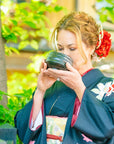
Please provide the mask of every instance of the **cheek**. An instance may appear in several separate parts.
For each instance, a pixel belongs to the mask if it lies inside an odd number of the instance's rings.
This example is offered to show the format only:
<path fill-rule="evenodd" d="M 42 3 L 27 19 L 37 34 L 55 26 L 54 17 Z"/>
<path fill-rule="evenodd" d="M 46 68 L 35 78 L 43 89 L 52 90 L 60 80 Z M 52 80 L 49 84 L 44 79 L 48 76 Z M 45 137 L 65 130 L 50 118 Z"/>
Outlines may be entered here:
<path fill-rule="evenodd" d="M 77 62 L 80 58 L 81 57 L 80 53 L 76 52 L 72 53 L 70 55 L 73 61 L 73 62 Z"/>
<path fill-rule="evenodd" d="M 79 53 L 77 54 L 73 54 L 71 57 L 73 61 L 73 66 L 74 68 L 78 68 L 84 61 L 84 60 L 80 54 Z"/>
<path fill-rule="evenodd" d="M 76 55 L 72 55 L 71 57 L 73 61 L 73 67 L 76 67 L 78 62 L 78 56 Z"/>

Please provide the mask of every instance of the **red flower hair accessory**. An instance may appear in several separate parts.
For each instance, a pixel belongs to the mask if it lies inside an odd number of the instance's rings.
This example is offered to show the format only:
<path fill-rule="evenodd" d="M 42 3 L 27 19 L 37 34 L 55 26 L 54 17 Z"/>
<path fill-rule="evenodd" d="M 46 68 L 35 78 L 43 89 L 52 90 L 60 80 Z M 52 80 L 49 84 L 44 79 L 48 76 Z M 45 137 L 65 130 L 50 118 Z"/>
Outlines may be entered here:
<path fill-rule="evenodd" d="M 111 46 L 111 38 L 110 40 L 111 34 L 104 30 L 100 32 L 99 36 L 99 40 L 98 40 L 95 52 L 97 53 L 98 57 L 103 58 L 101 57 L 106 57 L 108 54 L 110 50 Z"/>

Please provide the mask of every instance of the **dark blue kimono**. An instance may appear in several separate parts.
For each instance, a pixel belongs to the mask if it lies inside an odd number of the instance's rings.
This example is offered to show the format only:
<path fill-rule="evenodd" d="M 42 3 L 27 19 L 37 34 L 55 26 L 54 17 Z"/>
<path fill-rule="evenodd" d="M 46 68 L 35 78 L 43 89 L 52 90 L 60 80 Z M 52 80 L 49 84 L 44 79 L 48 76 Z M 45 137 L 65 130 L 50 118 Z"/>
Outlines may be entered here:
<path fill-rule="evenodd" d="M 46 115 L 50 115 L 62 117 L 68 117 L 63 140 L 63 144 L 114 144 L 114 80 L 110 78 L 105 77 L 98 69 L 94 69 L 86 73 L 82 78 L 82 79 L 86 87 L 81 104 L 80 110 L 78 116 L 78 117 L 73 127 L 71 127 L 72 115 L 73 117 L 74 104 L 76 97 L 76 95 L 74 91 L 62 83 L 63 82 L 56 81 L 53 86 L 46 91 L 44 101 L 44 109 L 43 124 L 40 128 L 35 131 L 31 131 L 29 127 L 29 121 L 33 100 L 30 101 L 23 109 L 18 112 L 17 113 L 15 117 L 15 125 L 17 128 L 18 135 L 21 140 L 22 140 L 24 144 L 28 144 L 30 140 L 35 140 L 35 144 L 46 144 Z M 84 135 L 85 136 L 92 140 L 93 141 L 88 141 L 84 139 Z M 52 109 L 53 102 L 54 103 L 55 103 L 53 107 Z"/>

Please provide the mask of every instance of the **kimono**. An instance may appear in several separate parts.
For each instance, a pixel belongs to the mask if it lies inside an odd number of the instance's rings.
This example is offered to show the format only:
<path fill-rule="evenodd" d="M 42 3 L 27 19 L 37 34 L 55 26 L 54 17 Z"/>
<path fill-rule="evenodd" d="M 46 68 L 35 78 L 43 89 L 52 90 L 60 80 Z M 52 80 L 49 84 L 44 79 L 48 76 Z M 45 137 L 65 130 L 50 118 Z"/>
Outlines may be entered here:
<path fill-rule="evenodd" d="M 16 126 L 19 138 L 23 141 L 24 144 L 29 144 L 30 141 L 33 140 L 35 141 L 35 144 L 47 144 L 46 131 L 46 116 L 53 116 L 66 117 L 68 118 L 66 123 L 64 135 L 63 139 L 62 144 L 114 144 L 114 80 L 111 78 L 105 77 L 102 73 L 102 72 L 97 69 L 92 69 L 92 70 L 88 72 L 82 76 L 82 79 L 86 87 L 86 88 L 84 92 L 79 111 L 76 119 L 71 125 L 73 117 L 75 117 L 75 113 L 74 113 L 76 105 L 75 101 L 77 97 L 75 92 L 60 81 L 57 81 L 46 91 L 43 103 L 43 124 L 39 127 L 36 130 L 32 131 L 29 126 L 30 119 L 30 115 L 32 107 L 33 100 L 32 100 L 27 104 L 26 104 L 24 108 L 17 112 L 17 113 L 15 117 L 15 126 Z"/>

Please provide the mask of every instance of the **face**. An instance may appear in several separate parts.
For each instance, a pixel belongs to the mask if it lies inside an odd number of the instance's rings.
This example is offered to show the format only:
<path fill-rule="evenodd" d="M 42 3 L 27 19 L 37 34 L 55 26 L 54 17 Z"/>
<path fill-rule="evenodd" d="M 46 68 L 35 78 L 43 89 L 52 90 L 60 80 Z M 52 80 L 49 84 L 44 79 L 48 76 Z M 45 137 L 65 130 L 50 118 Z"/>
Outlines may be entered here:
<path fill-rule="evenodd" d="M 73 61 L 73 67 L 77 69 L 79 69 L 80 65 L 85 62 L 83 58 L 80 53 L 80 52 L 78 48 L 77 42 L 75 34 L 67 30 L 61 30 L 58 34 L 57 40 L 58 52 L 60 52 L 65 54 L 71 57 Z M 90 53 L 85 44 L 85 43 L 82 42 L 82 46 L 84 50 L 87 57 L 89 57 Z"/>

